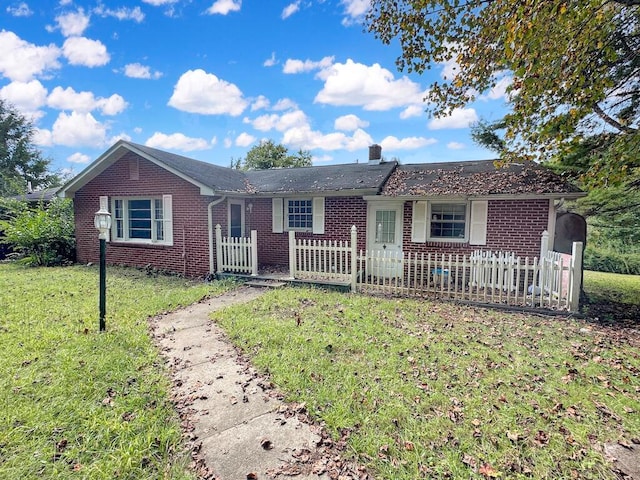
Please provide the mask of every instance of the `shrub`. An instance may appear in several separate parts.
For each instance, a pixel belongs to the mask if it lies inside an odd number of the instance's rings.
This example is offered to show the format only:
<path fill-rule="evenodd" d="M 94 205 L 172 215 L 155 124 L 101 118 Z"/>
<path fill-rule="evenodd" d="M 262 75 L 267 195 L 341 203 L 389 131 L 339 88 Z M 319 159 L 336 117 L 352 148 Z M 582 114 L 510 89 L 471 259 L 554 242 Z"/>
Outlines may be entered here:
<path fill-rule="evenodd" d="M 59 265 L 73 261 L 75 256 L 75 245 L 73 211 L 72 201 L 68 199 L 55 199 L 47 205 L 41 203 L 35 208 L 29 208 L 25 205 L 21 208 L 14 206 L 13 210 L 6 213 L 7 218 L 0 220 L 0 234 L 4 243 L 9 244 L 14 251 L 23 255 L 25 262 L 31 265 L 48 266 Z"/>
<path fill-rule="evenodd" d="M 616 273 L 640 275 L 640 253 L 623 253 L 609 249 L 589 247 L 586 247 L 584 255 L 584 268 L 588 270 Z"/>

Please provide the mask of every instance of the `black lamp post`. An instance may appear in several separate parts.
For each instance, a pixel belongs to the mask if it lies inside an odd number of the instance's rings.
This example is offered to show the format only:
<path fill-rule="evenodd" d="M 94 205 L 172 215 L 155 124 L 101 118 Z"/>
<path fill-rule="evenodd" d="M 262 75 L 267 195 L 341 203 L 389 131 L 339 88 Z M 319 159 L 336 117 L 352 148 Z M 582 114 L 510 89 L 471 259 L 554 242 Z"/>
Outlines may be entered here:
<path fill-rule="evenodd" d="M 94 225 L 99 232 L 100 252 L 100 268 L 99 291 L 99 312 L 100 310 L 99 327 L 99 331 L 105 331 L 106 327 L 105 319 L 106 309 L 106 244 L 111 226 L 111 215 L 108 210 L 106 201 L 101 201 L 100 210 L 94 214 Z"/>

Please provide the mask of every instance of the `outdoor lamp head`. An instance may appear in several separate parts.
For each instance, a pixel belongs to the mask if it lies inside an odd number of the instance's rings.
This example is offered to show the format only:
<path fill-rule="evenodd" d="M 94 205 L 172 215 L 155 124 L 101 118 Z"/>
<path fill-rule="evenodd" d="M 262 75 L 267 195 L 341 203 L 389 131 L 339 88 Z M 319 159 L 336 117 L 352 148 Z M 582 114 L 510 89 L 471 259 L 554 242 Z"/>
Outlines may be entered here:
<path fill-rule="evenodd" d="M 95 214 L 94 219 L 94 223 L 95 227 L 99 230 L 99 238 L 103 239 L 107 239 L 109 231 L 111 227 L 111 215 L 106 209 L 102 208 L 97 212 Z"/>

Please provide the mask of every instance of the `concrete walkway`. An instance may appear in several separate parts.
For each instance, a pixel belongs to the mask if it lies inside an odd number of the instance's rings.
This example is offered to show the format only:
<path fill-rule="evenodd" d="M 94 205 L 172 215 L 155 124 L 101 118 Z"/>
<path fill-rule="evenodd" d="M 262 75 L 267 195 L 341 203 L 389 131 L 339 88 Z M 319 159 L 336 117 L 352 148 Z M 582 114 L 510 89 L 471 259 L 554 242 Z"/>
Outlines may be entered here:
<path fill-rule="evenodd" d="M 304 421 L 303 407 L 283 403 L 267 380 L 262 379 L 251 366 L 244 362 L 222 331 L 208 316 L 210 312 L 235 304 L 252 300 L 262 295 L 264 290 L 244 286 L 220 296 L 152 320 L 152 327 L 157 342 L 170 365 L 174 379 L 174 398 L 195 453 L 197 474 L 202 478 L 215 478 L 223 480 L 282 478 L 309 479 L 328 479 L 328 462 L 318 449 L 326 438 L 319 427 L 300 421 L 300 416 Z"/>

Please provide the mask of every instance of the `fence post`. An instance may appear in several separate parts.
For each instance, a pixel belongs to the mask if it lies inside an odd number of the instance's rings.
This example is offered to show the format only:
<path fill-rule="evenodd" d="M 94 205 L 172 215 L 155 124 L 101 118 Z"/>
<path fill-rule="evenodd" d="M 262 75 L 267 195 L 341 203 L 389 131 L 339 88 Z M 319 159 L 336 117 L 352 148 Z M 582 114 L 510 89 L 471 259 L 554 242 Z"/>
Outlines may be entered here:
<path fill-rule="evenodd" d="M 350 267 L 351 269 L 350 273 L 351 275 L 351 292 L 355 292 L 357 287 L 357 250 L 357 229 L 354 224 L 351 228 L 351 249 L 350 247 L 351 263 Z"/>
<path fill-rule="evenodd" d="M 573 242 L 572 248 L 571 269 L 571 281 L 569 295 L 570 302 L 569 307 L 570 311 L 579 311 L 579 304 L 580 292 L 582 277 L 582 258 L 583 242 Z"/>
<path fill-rule="evenodd" d="M 289 230 L 289 262 L 290 278 L 294 280 L 296 273 L 296 248 L 295 231 Z"/>
<path fill-rule="evenodd" d="M 221 227 L 218 223 L 215 228 L 216 242 L 216 273 L 222 273 L 221 262 L 222 264 L 222 242 Z"/>
<path fill-rule="evenodd" d="M 251 276 L 257 276 L 258 272 L 258 263 L 257 240 L 257 230 L 251 230 L 251 259 L 252 271 Z"/>
<path fill-rule="evenodd" d="M 546 255 L 549 250 L 549 234 L 547 230 L 544 230 L 542 234 L 541 240 L 540 251 L 540 258 L 541 260 L 547 257 L 546 256 Z"/>

